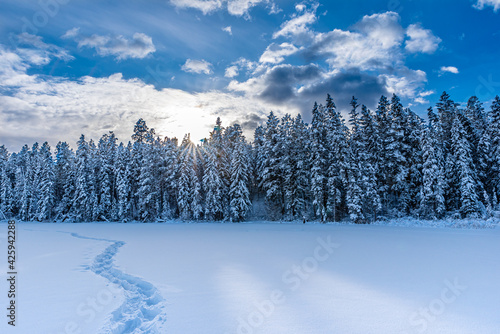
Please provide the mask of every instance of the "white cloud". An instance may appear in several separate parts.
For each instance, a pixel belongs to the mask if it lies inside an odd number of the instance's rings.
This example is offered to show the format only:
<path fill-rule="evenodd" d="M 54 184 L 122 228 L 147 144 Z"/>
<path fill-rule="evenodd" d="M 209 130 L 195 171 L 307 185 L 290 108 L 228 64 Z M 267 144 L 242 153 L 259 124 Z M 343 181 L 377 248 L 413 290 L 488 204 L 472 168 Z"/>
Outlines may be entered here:
<path fill-rule="evenodd" d="M 317 5 L 315 5 L 310 11 L 306 11 L 300 15 L 295 15 L 289 20 L 283 23 L 278 31 L 273 34 L 273 38 L 275 39 L 279 37 L 291 37 L 300 38 L 308 34 L 310 30 L 308 26 L 315 22 L 317 19 L 316 13 Z"/>
<path fill-rule="evenodd" d="M 230 35 L 232 35 L 232 27 L 230 26 L 226 26 L 228 27 L 223 27 L 222 30 L 226 32 Z"/>
<path fill-rule="evenodd" d="M 493 9 L 496 13 L 500 8 L 500 0 L 477 0 L 477 1 L 474 5 L 473 4 L 474 8 L 481 10 L 485 8 L 486 6 L 490 6 L 494 8 Z"/>
<path fill-rule="evenodd" d="M 292 44 L 288 43 L 276 44 L 273 43 L 267 47 L 265 51 L 261 56 L 259 60 L 262 63 L 269 63 L 276 64 L 282 62 L 284 59 L 284 57 L 291 55 L 297 52 L 299 49 Z"/>
<path fill-rule="evenodd" d="M 85 46 L 94 47 L 100 55 L 113 55 L 117 57 L 117 59 L 136 58 L 145 58 L 147 55 L 156 51 L 155 47 L 152 41 L 152 38 L 142 33 L 135 33 L 131 41 L 122 36 L 118 36 L 113 38 L 106 36 L 101 36 L 95 35 L 83 39 L 79 42 L 79 46 Z"/>
<path fill-rule="evenodd" d="M 184 9 L 189 8 L 196 9 L 202 11 L 205 15 L 219 9 L 222 7 L 222 1 L 218 0 L 170 0 L 171 4 L 178 8 Z"/>
<path fill-rule="evenodd" d="M 193 9 L 200 10 L 205 15 L 224 8 L 227 8 L 228 13 L 234 16 L 242 16 L 246 19 L 250 19 L 249 13 L 250 9 L 260 4 L 268 5 L 270 13 L 275 13 L 279 11 L 271 0 L 170 0 L 170 3 L 177 8 L 186 9 Z"/>
<path fill-rule="evenodd" d="M 250 18 L 249 14 L 249 10 L 253 7 L 261 3 L 267 3 L 270 1 L 266 0 L 228 0 L 227 7 L 228 11 L 231 15 L 238 16 L 243 16 L 248 19 Z"/>
<path fill-rule="evenodd" d="M 239 66 L 233 65 L 226 68 L 225 73 L 225 77 L 232 78 L 238 75 L 239 74 L 239 70 L 238 67 Z"/>
<path fill-rule="evenodd" d="M 252 69 L 245 81 L 232 80 L 227 89 L 250 96 L 261 98 L 277 103 L 296 103 L 306 107 L 312 97 L 330 92 L 343 98 L 354 94 L 369 101 L 377 95 L 394 93 L 418 103 L 424 103 L 426 94 L 424 90 L 427 79 L 426 73 L 421 70 L 410 69 L 405 65 L 406 48 L 417 52 L 429 52 L 436 49 L 441 39 L 434 36 L 430 30 L 426 30 L 415 24 L 406 29 L 401 25 L 399 14 L 390 11 L 365 16 L 348 30 L 335 29 L 328 32 L 317 32 L 310 26 L 319 18 L 316 14 L 317 5 L 298 4 L 293 17 L 283 23 L 278 31 L 274 33 L 273 38 L 283 38 L 290 41 L 279 44 L 271 43 L 260 57 L 260 63 Z M 309 68 L 309 76 L 304 75 L 305 68 L 285 64 L 276 66 L 284 61 L 286 56 L 299 53 L 311 64 L 317 61 L 316 70 Z M 324 69 L 323 62 L 328 63 L 329 67 Z M 405 43 L 406 33 L 411 38 Z"/>
<path fill-rule="evenodd" d="M 203 73 L 208 75 L 212 73 L 212 64 L 204 60 L 197 60 L 187 59 L 184 65 L 182 65 L 181 69 L 186 72 L 192 73 L 196 73 L 198 74 Z"/>
<path fill-rule="evenodd" d="M 74 38 L 78 43 L 78 47 L 85 47 L 94 48 L 100 56 L 114 56 L 119 60 L 130 58 L 139 58 L 141 59 L 156 51 L 156 49 L 152 41 L 152 38 L 143 33 L 135 33 L 132 39 L 130 40 L 120 35 L 118 36 L 104 36 L 95 34 L 91 36 L 81 36 L 77 30 L 71 29 L 62 38 Z"/>
<path fill-rule="evenodd" d="M 401 62 L 402 55 L 400 49 L 404 34 L 403 30 L 399 22 L 399 14 L 392 12 L 387 12 L 363 17 L 361 21 L 355 24 L 352 31 L 346 31 L 338 29 L 325 33 L 317 33 L 314 37 L 313 42 L 305 52 L 311 57 L 326 57 L 326 61 L 334 68 L 358 68 L 362 70 L 371 70 L 398 66 Z"/>
<path fill-rule="evenodd" d="M 433 34 L 431 30 L 424 29 L 417 24 L 412 24 L 407 29 L 406 33 L 409 38 L 410 39 L 406 41 L 406 45 L 405 49 L 409 52 L 414 53 L 420 52 L 425 53 L 434 53 L 437 49 L 441 39 Z"/>
<path fill-rule="evenodd" d="M 18 53 L 23 54 L 23 58 L 29 62 L 33 64 L 40 65 L 44 65 L 50 62 L 50 59 L 53 57 L 66 61 L 74 59 L 74 57 L 69 54 L 68 51 L 58 46 L 52 44 L 48 44 L 43 41 L 41 36 L 34 35 L 26 33 L 23 33 L 17 36 L 18 44 L 19 46 L 22 45 L 28 46 L 28 48 L 18 48 Z"/>
<path fill-rule="evenodd" d="M 354 30 L 361 33 L 369 39 L 374 41 L 374 46 L 385 49 L 389 49 L 400 45 L 403 39 L 403 29 L 399 23 L 400 17 L 398 13 L 389 11 L 387 12 L 364 16 L 361 21 L 354 26 Z"/>
<path fill-rule="evenodd" d="M 458 71 L 457 67 L 451 66 L 442 66 L 440 69 L 441 72 L 447 72 L 455 74 L 457 74 L 459 73 L 459 69 Z"/>
<path fill-rule="evenodd" d="M 386 81 L 387 88 L 390 93 L 395 93 L 401 97 L 413 99 L 417 102 L 418 98 L 422 98 L 426 95 L 420 95 L 419 91 L 422 87 L 425 82 L 427 82 L 427 77 L 425 72 L 421 70 L 412 70 L 407 68 L 397 75 L 387 74 L 383 74 L 381 75 Z"/>
<path fill-rule="evenodd" d="M 190 133 L 194 141 L 208 136 L 217 116 L 221 116 L 224 126 L 237 122 L 242 124 L 246 135 L 251 137 L 257 122 L 264 119 L 272 106 L 257 99 L 252 99 L 237 94 L 214 91 L 199 93 L 190 93 L 182 90 L 167 88 L 158 90 L 138 79 L 124 79 L 120 73 L 101 78 L 87 76 L 74 80 L 58 77 L 30 75 L 26 73 L 30 65 L 25 63 L 20 56 L 14 52 L 3 50 L 0 45 L 0 89 L 8 90 L 11 94 L 0 96 L 0 123 L 9 125 L 2 133 L 2 144 L 6 144 L 11 150 L 18 150 L 24 144 L 47 141 L 53 146 L 60 140 L 68 141 L 73 146 L 83 132 L 87 138 L 96 139 L 109 131 L 114 131 L 121 141 L 130 141 L 134 123 L 141 117 L 145 119 L 150 127 L 155 128 L 158 135 L 181 138 L 186 133 Z M 298 111 L 291 107 L 288 109 L 276 108 L 277 113 Z"/>
<path fill-rule="evenodd" d="M 78 36 L 80 28 L 78 26 L 67 31 L 66 32 L 65 34 L 61 36 L 61 38 L 66 39 L 73 39 L 77 36 Z"/>
<path fill-rule="evenodd" d="M 301 3 L 302 4 L 296 4 L 295 8 L 297 12 L 301 12 L 305 10 L 306 8 L 305 4 Z"/>

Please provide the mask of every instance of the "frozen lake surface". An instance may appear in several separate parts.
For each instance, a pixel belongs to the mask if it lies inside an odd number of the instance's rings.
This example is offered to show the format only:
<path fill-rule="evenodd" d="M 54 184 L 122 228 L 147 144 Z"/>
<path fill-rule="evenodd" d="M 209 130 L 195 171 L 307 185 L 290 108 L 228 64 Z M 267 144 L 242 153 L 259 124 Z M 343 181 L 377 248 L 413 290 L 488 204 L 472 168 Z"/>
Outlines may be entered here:
<path fill-rule="evenodd" d="M 16 328 L 8 327 L 5 315 L 0 325 L 0 333 L 173 333 L 177 334 L 274 333 L 300 334 L 323 333 L 500 333 L 500 229 L 473 229 L 340 225 L 255 223 L 250 224 L 210 223 L 178 224 L 174 223 L 130 224 L 109 223 L 59 224 L 17 222 L 18 267 Z M 7 304 L 7 281 L 3 278 L 0 285 L 4 311 Z M 0 228 L 0 244 L 5 245 L 8 225 L 1 223 Z M 3 277 L 7 271 L 6 254 L 0 268 Z"/>

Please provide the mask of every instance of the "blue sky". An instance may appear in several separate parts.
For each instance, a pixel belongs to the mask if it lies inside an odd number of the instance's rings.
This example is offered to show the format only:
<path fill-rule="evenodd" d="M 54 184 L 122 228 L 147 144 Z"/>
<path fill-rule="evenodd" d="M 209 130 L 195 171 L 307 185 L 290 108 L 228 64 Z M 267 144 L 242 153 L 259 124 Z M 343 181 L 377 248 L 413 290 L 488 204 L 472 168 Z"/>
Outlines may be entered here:
<path fill-rule="evenodd" d="M 236 122 L 242 124 L 248 137 L 272 109 L 279 115 L 302 113 L 307 121 L 314 101 L 323 102 L 329 92 L 340 110 L 346 109 L 351 95 L 373 110 L 380 95 L 398 94 L 406 105 L 424 117 L 428 107 L 434 104 L 445 89 L 456 102 L 462 103 L 475 94 L 487 105 L 500 90 L 500 0 L 448 1 L 307 1 L 301 2 L 262 0 L 205 0 L 118 1 L 44 0 L 36 1 L 4 0 L 0 5 L 0 119 L 3 123 L 1 139 L 11 150 L 17 150 L 24 144 L 47 141 L 53 145 L 63 139 L 73 145 L 81 133 L 96 139 L 108 131 L 114 131 L 123 142 L 129 140 L 134 122 L 141 117 L 162 136 L 181 136 L 190 131 L 194 140 L 205 137 L 218 115 L 226 125 Z"/>

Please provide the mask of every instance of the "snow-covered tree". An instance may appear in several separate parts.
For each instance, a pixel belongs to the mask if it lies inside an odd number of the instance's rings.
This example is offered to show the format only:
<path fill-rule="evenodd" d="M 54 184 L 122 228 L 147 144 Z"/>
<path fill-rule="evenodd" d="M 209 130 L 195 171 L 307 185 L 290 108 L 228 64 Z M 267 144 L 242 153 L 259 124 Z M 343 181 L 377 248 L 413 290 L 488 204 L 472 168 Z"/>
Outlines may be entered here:
<path fill-rule="evenodd" d="M 460 193 L 457 195 L 460 204 L 459 209 L 464 217 L 476 217 L 479 211 L 478 204 L 479 197 L 477 193 L 476 174 L 472 160 L 470 144 L 467 140 L 464 128 L 458 117 L 456 117 L 453 122 L 451 131 L 452 139 L 452 149 L 451 153 L 454 159 L 454 168 L 459 180 L 458 188 Z"/>
<path fill-rule="evenodd" d="M 284 213 L 284 200 L 283 175 L 280 170 L 281 161 L 282 157 L 280 135 L 279 124 L 279 120 L 272 111 L 268 117 L 265 129 L 265 137 L 263 148 L 264 152 L 263 168 L 262 172 L 261 187 L 264 190 L 269 217 L 272 219 L 277 219 L 282 217 Z"/>
<path fill-rule="evenodd" d="M 54 161 L 53 161 L 49 144 L 45 142 L 40 149 L 38 163 L 38 172 L 40 192 L 40 196 L 38 200 L 38 214 L 36 218 L 40 221 L 52 218 L 55 204 L 55 196 L 54 192 L 55 182 Z"/>
<path fill-rule="evenodd" d="M 424 217 L 435 218 L 441 218 L 445 212 L 444 187 L 445 187 L 444 180 L 444 159 L 442 147 L 438 140 L 441 136 L 441 127 L 430 107 L 429 112 L 429 124 L 425 129 L 423 133 L 422 143 L 423 155 L 423 162 L 421 194 L 420 212 Z"/>
<path fill-rule="evenodd" d="M 249 197 L 250 193 L 248 187 L 249 176 L 250 172 L 248 160 L 248 147 L 246 144 L 241 128 L 238 124 L 234 124 L 230 129 L 234 138 L 233 146 L 230 157 L 230 178 L 229 203 L 230 219 L 235 222 L 243 221 L 250 209 L 251 204 Z"/>

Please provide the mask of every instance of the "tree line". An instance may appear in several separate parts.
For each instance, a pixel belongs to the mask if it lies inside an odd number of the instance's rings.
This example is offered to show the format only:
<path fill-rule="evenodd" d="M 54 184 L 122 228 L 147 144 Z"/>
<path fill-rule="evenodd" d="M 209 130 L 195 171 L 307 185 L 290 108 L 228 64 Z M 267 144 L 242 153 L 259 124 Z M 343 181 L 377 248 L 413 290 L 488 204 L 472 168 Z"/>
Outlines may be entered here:
<path fill-rule="evenodd" d="M 160 219 L 207 220 L 239 222 L 257 217 L 270 220 L 298 220 L 339 221 L 349 219 L 357 223 L 364 223 L 383 218 L 410 216 L 432 219 L 447 217 L 489 217 L 498 206 L 500 184 L 500 97 L 494 98 L 489 111 L 485 111 L 480 101 L 473 95 L 462 109 L 444 91 L 434 109 L 429 107 L 426 121 L 408 108 L 404 108 L 396 94 L 390 99 L 382 96 L 374 113 L 353 97 L 347 123 L 328 94 L 325 105 L 314 104 L 311 125 L 305 123 L 300 114 L 295 117 L 287 114 L 280 119 L 272 111 L 268 116 L 266 123 L 256 128 L 253 142 L 246 141 L 239 124 L 223 127 L 219 117 L 209 137 L 195 145 L 187 134 L 179 144 L 176 138 L 159 138 L 142 118 L 135 124 L 131 142 L 119 143 L 113 132 L 103 135 L 97 143 L 81 136 L 74 151 L 66 142 L 58 142 L 54 153 L 47 142 L 29 147 L 25 145 L 18 153 L 9 153 L 5 146 L 0 146 L 0 210 L 3 216 L 29 221 L 152 221 Z"/>

